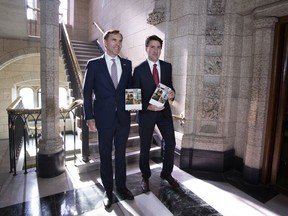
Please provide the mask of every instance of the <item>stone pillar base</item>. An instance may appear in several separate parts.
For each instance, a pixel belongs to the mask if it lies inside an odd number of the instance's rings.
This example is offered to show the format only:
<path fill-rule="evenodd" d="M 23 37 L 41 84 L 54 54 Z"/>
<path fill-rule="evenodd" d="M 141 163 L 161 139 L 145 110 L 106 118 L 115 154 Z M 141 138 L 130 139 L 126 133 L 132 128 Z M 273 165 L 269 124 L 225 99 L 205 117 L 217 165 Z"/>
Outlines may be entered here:
<path fill-rule="evenodd" d="M 243 169 L 243 178 L 248 182 L 252 184 L 258 184 L 260 180 L 260 176 L 261 170 L 259 169 L 249 167 L 245 165 Z"/>
<path fill-rule="evenodd" d="M 47 178 L 52 178 L 57 176 L 61 174 L 65 171 L 65 163 L 64 150 L 54 154 L 40 154 L 38 151 L 37 158 L 37 175 L 38 177 Z"/>
<path fill-rule="evenodd" d="M 182 169 L 191 169 L 196 171 L 219 172 L 224 172 L 228 170 L 233 169 L 233 163 L 235 155 L 235 153 L 234 149 L 228 150 L 224 152 L 220 152 L 207 150 L 193 149 L 185 148 L 181 148 L 183 149 L 176 149 L 175 152 L 175 164 Z"/>

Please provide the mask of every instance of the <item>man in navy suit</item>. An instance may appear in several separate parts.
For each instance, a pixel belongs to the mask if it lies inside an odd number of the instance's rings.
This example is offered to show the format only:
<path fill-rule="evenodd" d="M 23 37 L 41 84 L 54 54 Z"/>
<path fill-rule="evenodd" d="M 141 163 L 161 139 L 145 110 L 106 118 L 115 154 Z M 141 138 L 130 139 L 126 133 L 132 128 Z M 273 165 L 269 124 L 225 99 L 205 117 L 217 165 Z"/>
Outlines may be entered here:
<path fill-rule="evenodd" d="M 131 61 L 122 58 L 118 56 L 122 46 L 123 35 L 117 30 L 109 30 L 104 35 L 104 43 L 106 50 L 105 54 L 101 57 L 89 60 L 86 67 L 83 92 L 84 98 L 84 107 L 85 119 L 90 131 L 98 131 L 100 162 L 100 173 L 102 182 L 104 186 L 105 192 L 103 201 L 105 208 L 110 208 L 113 202 L 113 172 L 112 157 L 113 143 L 115 150 L 115 182 L 117 195 L 122 199 L 134 200 L 134 195 L 126 188 L 126 158 L 125 160 L 126 146 L 130 129 L 130 113 L 125 110 L 125 89 L 131 87 L 132 81 L 132 66 Z M 112 71 L 111 67 L 114 63 L 115 73 L 116 71 L 116 84 L 113 83 L 111 75 Z"/>
<path fill-rule="evenodd" d="M 142 102 L 143 106 L 141 111 L 139 111 L 140 145 L 140 160 L 139 164 L 142 175 L 141 187 L 143 192 L 149 191 L 149 179 L 151 175 L 151 172 L 149 164 L 149 155 L 154 128 L 157 124 L 165 143 L 164 150 L 162 171 L 160 177 L 163 179 L 168 181 L 170 185 L 177 188 L 179 184 L 176 179 L 173 178 L 171 174 L 173 170 L 174 160 L 174 150 L 176 145 L 172 115 L 168 100 L 164 105 L 165 106 L 158 107 L 149 103 L 151 97 L 157 85 L 154 80 L 152 75 L 153 67 L 156 67 L 159 81 L 172 89 L 168 97 L 170 100 L 174 100 L 175 92 L 172 82 L 172 66 L 170 63 L 160 60 L 159 59 L 161 53 L 163 41 L 157 35 L 152 35 L 145 40 L 146 51 L 148 55 L 148 59 L 141 63 L 134 69 L 133 78 L 133 88 L 140 88 L 142 93 Z"/>

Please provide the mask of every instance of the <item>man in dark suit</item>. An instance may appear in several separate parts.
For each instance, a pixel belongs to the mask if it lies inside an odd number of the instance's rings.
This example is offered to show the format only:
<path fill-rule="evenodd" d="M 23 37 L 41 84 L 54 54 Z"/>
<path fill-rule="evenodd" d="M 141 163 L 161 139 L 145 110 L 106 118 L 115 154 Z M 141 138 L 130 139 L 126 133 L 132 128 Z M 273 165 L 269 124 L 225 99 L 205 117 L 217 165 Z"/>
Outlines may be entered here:
<path fill-rule="evenodd" d="M 86 67 L 83 92 L 84 98 L 84 107 L 85 119 L 90 131 L 98 131 L 100 162 L 100 172 L 101 178 L 105 191 L 103 203 L 107 209 L 113 204 L 113 171 L 112 158 L 113 142 L 115 149 L 115 176 L 116 194 L 122 199 L 134 200 L 134 195 L 126 188 L 126 161 L 125 157 L 126 149 L 126 143 L 128 139 L 130 128 L 130 113 L 125 110 L 125 89 L 131 87 L 132 81 L 132 66 L 131 61 L 122 58 L 118 56 L 122 46 L 123 35 L 117 30 L 109 30 L 104 35 L 104 43 L 106 50 L 105 54 L 101 57 L 89 60 Z M 113 82 L 113 73 L 115 73 L 116 78 Z"/>
<path fill-rule="evenodd" d="M 175 187 L 179 187 L 177 180 L 173 178 L 171 174 L 173 170 L 174 160 L 174 150 L 176 145 L 172 115 L 168 100 L 162 108 L 148 103 L 157 85 L 153 78 L 153 71 L 155 70 L 158 77 L 158 81 L 172 89 L 168 97 L 172 101 L 175 96 L 175 91 L 172 82 L 172 66 L 170 63 L 160 60 L 159 59 L 161 53 L 163 41 L 157 35 L 152 35 L 147 38 L 145 43 L 148 59 L 141 63 L 134 69 L 133 78 L 133 88 L 140 88 L 142 93 L 142 102 L 143 106 L 141 111 L 139 113 L 140 143 L 140 169 L 142 173 L 142 180 L 141 185 L 143 192 L 149 191 L 149 179 L 151 175 L 151 172 L 149 164 L 149 155 L 154 128 L 157 124 L 165 143 L 164 150 L 162 171 L 160 177 L 163 179 L 168 181 L 171 186 Z"/>

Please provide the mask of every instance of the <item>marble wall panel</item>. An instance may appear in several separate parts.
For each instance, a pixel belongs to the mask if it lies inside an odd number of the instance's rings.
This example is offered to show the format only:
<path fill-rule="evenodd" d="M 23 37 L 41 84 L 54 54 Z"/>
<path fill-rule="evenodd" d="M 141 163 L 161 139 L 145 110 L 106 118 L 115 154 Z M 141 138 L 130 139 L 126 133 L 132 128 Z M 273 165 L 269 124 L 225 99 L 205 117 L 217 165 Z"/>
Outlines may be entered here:
<path fill-rule="evenodd" d="M 262 147 L 256 146 L 247 145 L 245 149 L 245 155 L 244 164 L 249 167 L 254 167 L 252 168 L 260 169 L 262 164 L 262 151 L 263 151 Z M 249 141 L 249 137 L 248 135 L 248 139 Z"/>
<path fill-rule="evenodd" d="M 236 124 L 236 133 L 234 145 L 235 155 L 236 156 L 240 158 L 244 158 L 244 150 L 246 147 L 245 142 L 246 144 L 247 138 L 247 126 L 246 122 L 244 123 L 242 123 L 238 121 Z"/>
<path fill-rule="evenodd" d="M 171 57 L 171 59 L 170 63 L 172 64 L 173 70 L 173 76 L 180 76 L 187 75 L 187 73 L 188 69 L 187 69 L 191 63 L 188 63 L 188 56 L 184 56 L 181 58 L 180 58 L 177 56 L 173 57 Z"/>
<path fill-rule="evenodd" d="M 242 43 L 243 41 L 242 46 L 243 46 L 242 49 L 242 57 L 248 57 L 250 58 L 252 54 L 253 42 L 253 37 L 251 36 L 245 36 L 244 38 L 243 36 Z"/>
<path fill-rule="evenodd" d="M 184 0 L 180 2 L 178 1 L 171 1 L 171 20 L 179 19 L 179 18 L 184 16 L 190 14 L 191 12 L 190 4 L 194 6 L 193 8 L 198 5 L 195 1 L 195 0 L 192 1 L 188 0 Z M 192 4 L 195 2 L 197 4 Z"/>
<path fill-rule="evenodd" d="M 239 15 L 240 14 L 230 13 L 226 13 L 224 17 L 224 29 L 225 35 L 233 35 L 242 36 L 243 34 L 243 16 Z"/>

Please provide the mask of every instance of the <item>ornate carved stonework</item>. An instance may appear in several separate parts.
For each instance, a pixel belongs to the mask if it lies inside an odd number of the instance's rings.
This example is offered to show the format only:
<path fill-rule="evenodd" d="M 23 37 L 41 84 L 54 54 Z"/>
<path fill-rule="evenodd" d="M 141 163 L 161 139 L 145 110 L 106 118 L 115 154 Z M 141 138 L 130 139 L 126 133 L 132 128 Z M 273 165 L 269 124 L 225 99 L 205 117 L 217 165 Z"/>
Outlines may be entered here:
<path fill-rule="evenodd" d="M 202 103 L 202 117 L 203 119 L 212 120 L 217 120 L 219 119 L 220 99 L 220 87 L 219 85 L 215 85 L 212 84 L 204 86 L 203 92 Z"/>
<path fill-rule="evenodd" d="M 277 18 L 273 17 L 267 17 L 265 18 L 257 19 L 254 21 L 254 25 L 256 29 L 263 28 L 274 28 L 275 24 L 278 20 Z"/>
<path fill-rule="evenodd" d="M 147 23 L 152 25 L 156 25 L 164 21 L 165 19 L 165 15 L 164 17 L 165 13 L 162 11 L 158 11 L 152 10 L 154 11 L 149 14 L 147 19 Z"/>
<path fill-rule="evenodd" d="M 223 35 L 223 30 L 224 32 L 223 28 L 211 27 L 207 27 L 206 31 L 206 35 L 205 39 L 206 41 L 206 45 L 223 45 L 224 38 Z"/>
<path fill-rule="evenodd" d="M 225 10 L 225 1 L 223 0 L 208 0 L 207 3 L 208 4 L 207 7 L 207 14 L 210 15 L 223 15 Z"/>
<path fill-rule="evenodd" d="M 205 74 L 213 75 L 217 75 L 221 74 L 222 70 L 222 56 L 208 56 L 205 58 L 204 69 Z"/>

